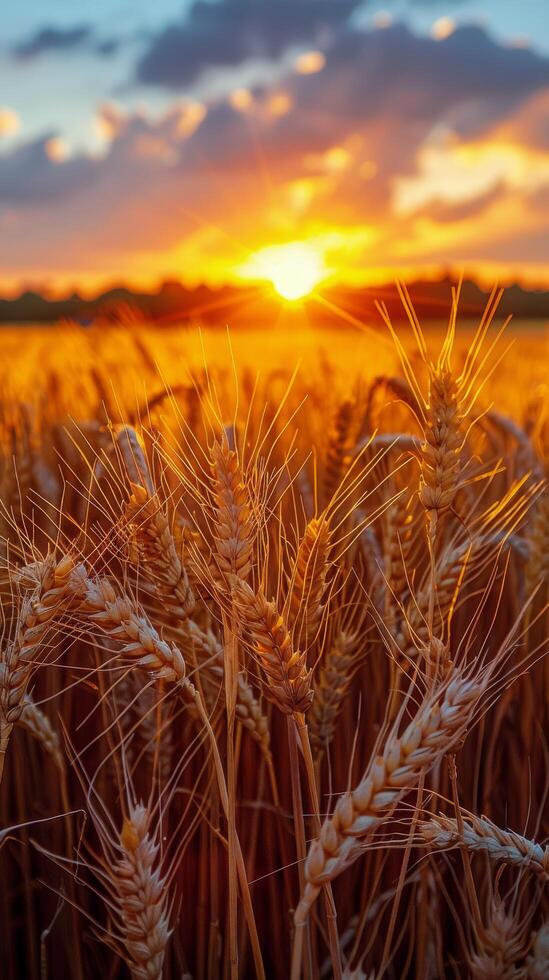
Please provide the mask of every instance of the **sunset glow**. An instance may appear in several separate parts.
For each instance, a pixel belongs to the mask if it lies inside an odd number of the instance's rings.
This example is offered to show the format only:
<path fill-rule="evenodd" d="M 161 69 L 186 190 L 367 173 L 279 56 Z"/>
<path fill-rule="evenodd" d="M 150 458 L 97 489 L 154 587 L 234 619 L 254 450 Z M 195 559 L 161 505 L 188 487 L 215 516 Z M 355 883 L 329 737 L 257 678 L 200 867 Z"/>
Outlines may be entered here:
<path fill-rule="evenodd" d="M 425 5 L 407 0 L 384 8 L 357 0 L 328 0 L 278 5 L 247 0 L 159 0 L 154 6 L 135 0 L 128 26 L 118 0 L 100 0 L 89 9 L 89 25 L 78 25 L 62 0 L 45 5 L 29 0 L 29 18 L 10 14 L 1 67 L 0 141 L 0 295 L 21 292 L 100 292 L 115 285 L 154 289 L 167 279 L 215 288 L 256 278 L 272 283 L 279 295 L 292 300 L 305 295 L 330 273 L 330 287 L 437 278 L 449 271 L 486 283 L 494 279 L 542 287 L 549 283 L 549 151 L 545 137 L 549 116 L 549 23 L 536 13 L 534 3 L 504 4 L 491 0 Z M 532 38 L 528 46 L 516 46 L 520 34 Z"/>
<path fill-rule="evenodd" d="M 327 271 L 321 254 L 312 246 L 305 243 L 296 242 L 288 244 L 266 247 L 257 252 L 240 270 L 242 275 L 254 279 L 269 280 L 278 294 L 284 299 L 291 302 L 304 298 L 325 278 Z"/>

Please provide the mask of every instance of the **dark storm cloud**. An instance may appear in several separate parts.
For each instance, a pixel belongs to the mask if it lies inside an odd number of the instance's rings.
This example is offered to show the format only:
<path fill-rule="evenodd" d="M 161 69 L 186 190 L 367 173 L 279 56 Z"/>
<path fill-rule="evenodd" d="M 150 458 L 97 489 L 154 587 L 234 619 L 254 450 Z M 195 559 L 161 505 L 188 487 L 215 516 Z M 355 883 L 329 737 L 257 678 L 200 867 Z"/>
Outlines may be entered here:
<path fill-rule="evenodd" d="M 178 90 L 192 82 L 207 69 L 213 67 L 233 67 L 254 56 L 274 59 L 293 44 L 321 44 L 329 33 L 346 22 L 352 12 L 358 7 L 360 0 L 279 0 L 275 3 L 268 0 L 223 0 L 213 3 L 206 0 L 196 0 L 187 16 L 181 21 L 169 25 L 152 40 L 136 69 L 136 81 Z"/>
<path fill-rule="evenodd" d="M 64 29 L 48 26 L 41 29 L 26 40 L 22 41 L 13 48 L 13 54 L 19 59 L 32 59 L 45 53 L 71 50 L 89 41 L 92 34 L 92 28 L 88 25 L 82 25 L 72 28 Z"/>

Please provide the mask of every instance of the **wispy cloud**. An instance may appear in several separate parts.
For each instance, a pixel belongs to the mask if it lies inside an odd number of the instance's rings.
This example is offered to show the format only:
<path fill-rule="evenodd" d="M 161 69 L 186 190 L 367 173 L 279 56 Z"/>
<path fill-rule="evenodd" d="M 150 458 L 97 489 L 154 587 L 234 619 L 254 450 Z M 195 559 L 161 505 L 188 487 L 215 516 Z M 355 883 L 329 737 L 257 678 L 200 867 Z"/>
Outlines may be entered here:
<path fill-rule="evenodd" d="M 61 52 L 71 50 L 90 40 L 92 33 L 92 28 L 88 24 L 69 28 L 61 28 L 46 26 L 34 33 L 28 38 L 21 41 L 13 47 L 13 54 L 19 59 L 32 59 L 49 52 Z"/>

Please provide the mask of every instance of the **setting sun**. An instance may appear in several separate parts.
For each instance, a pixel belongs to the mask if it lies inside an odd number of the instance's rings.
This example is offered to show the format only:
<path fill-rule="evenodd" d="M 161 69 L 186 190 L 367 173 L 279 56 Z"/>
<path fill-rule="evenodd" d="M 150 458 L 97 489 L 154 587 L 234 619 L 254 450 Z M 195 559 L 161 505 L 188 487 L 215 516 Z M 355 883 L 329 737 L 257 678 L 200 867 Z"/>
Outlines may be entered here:
<path fill-rule="evenodd" d="M 314 246 L 300 241 L 286 244 L 265 247 L 253 255 L 240 271 L 246 278 L 255 278 L 269 280 L 278 294 L 288 301 L 294 301 L 305 297 L 325 278 L 327 271 L 323 257 Z"/>

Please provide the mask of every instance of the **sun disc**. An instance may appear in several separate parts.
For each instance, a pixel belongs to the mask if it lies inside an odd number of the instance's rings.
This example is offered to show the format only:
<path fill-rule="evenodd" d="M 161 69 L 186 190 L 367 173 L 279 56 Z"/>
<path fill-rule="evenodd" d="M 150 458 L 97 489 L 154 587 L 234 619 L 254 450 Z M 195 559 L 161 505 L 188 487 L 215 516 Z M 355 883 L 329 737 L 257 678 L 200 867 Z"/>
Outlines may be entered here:
<path fill-rule="evenodd" d="M 255 254 L 245 271 L 250 274 L 270 281 L 279 296 L 290 302 L 299 300 L 310 294 L 326 275 L 326 269 L 323 258 L 319 251 L 308 243 L 294 242 L 288 244 L 265 247 Z"/>

